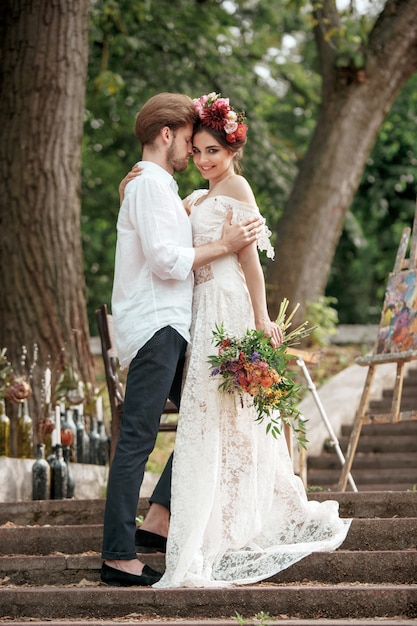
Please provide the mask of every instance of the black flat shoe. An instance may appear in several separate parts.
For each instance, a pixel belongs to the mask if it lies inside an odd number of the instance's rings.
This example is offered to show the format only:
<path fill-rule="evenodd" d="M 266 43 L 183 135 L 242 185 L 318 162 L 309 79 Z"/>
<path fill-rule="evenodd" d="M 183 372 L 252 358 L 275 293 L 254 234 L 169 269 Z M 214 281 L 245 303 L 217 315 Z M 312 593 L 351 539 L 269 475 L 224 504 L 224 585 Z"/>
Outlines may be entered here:
<path fill-rule="evenodd" d="M 166 553 L 166 547 L 167 539 L 161 535 L 157 534 L 138 528 L 135 534 L 135 543 L 137 552 L 144 553 L 153 553 L 157 552 Z"/>
<path fill-rule="evenodd" d="M 150 586 L 157 582 L 161 579 L 162 574 L 154 570 L 145 564 L 141 575 L 135 575 L 111 567 L 104 563 L 103 562 L 101 572 L 101 581 L 107 585 L 116 586 Z"/>

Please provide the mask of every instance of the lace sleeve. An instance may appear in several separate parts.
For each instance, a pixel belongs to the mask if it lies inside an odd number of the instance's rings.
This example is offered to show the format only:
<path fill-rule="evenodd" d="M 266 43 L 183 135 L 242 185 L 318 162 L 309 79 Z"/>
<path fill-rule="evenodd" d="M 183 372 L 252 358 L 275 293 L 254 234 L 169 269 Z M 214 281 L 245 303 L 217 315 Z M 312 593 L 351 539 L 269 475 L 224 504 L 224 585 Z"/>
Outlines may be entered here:
<path fill-rule="evenodd" d="M 242 222 L 255 215 L 260 215 L 258 207 L 253 207 L 240 203 L 234 203 L 229 206 L 233 209 L 233 222 L 238 223 Z M 264 225 L 257 242 L 258 250 L 265 251 L 268 258 L 274 259 L 275 253 L 273 246 L 271 244 L 270 239 L 272 234 L 266 223 L 264 219 Z"/>
<path fill-rule="evenodd" d="M 194 204 L 196 202 L 203 196 L 207 194 L 207 189 L 197 189 L 192 192 L 184 199 L 184 203 L 186 203 L 188 207 L 190 212 L 191 212 Z"/>

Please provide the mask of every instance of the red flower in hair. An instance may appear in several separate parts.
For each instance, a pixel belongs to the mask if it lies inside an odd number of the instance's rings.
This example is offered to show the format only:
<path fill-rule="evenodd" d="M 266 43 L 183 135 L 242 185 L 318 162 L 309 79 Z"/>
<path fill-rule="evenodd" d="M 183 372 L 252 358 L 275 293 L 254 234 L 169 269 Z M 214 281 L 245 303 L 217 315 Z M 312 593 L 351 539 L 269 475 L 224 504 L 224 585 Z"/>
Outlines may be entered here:
<path fill-rule="evenodd" d="M 237 129 L 232 133 L 226 135 L 226 140 L 230 143 L 234 143 L 237 141 L 243 141 L 246 137 L 247 130 L 247 126 L 243 123 L 239 123 Z"/>
<path fill-rule="evenodd" d="M 212 106 L 204 108 L 201 118 L 203 124 L 211 127 L 218 131 L 224 131 L 225 121 L 230 109 L 227 99 L 221 98 L 213 102 Z"/>
<path fill-rule="evenodd" d="M 231 143 L 244 140 L 246 137 L 247 127 L 244 122 L 246 118 L 243 112 L 236 113 L 229 103 L 229 98 L 222 98 L 220 94 L 213 92 L 194 100 L 194 105 L 203 125 L 210 127 L 219 132 L 224 132 L 226 136 L 226 140 Z"/>

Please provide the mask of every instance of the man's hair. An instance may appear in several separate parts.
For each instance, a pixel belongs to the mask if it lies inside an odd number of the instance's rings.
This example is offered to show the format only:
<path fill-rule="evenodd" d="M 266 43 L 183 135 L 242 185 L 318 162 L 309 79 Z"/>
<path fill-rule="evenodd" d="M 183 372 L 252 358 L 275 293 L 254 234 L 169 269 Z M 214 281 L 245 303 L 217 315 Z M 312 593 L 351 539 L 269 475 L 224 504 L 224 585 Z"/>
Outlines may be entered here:
<path fill-rule="evenodd" d="M 194 124 L 198 118 L 192 99 L 185 95 L 173 93 L 160 93 L 149 99 L 136 116 L 135 133 L 141 143 L 142 147 L 148 144 L 152 144 L 161 130 L 166 126 L 170 128 L 174 131 L 179 128 L 188 124 Z"/>

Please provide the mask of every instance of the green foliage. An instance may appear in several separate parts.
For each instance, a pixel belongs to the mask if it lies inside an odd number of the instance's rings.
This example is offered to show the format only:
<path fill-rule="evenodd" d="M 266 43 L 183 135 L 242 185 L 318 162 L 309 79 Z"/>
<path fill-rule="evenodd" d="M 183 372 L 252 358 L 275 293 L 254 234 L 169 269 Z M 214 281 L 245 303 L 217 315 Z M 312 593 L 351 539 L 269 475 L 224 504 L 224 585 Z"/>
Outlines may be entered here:
<path fill-rule="evenodd" d="M 134 0 L 95 0 L 91 10 L 89 77 L 87 87 L 86 115 L 83 148 L 82 203 L 82 231 L 91 329 L 95 330 L 94 309 L 104 302 L 110 302 L 116 237 L 115 228 L 119 206 L 117 189 L 120 181 L 140 155 L 139 146 L 133 132 L 135 113 L 149 97 L 160 91 L 184 92 L 194 97 L 214 90 L 228 96 L 236 109 L 246 109 L 249 123 L 249 142 L 243 165 L 245 173 L 253 185 L 260 207 L 273 227 L 279 217 L 295 173 L 293 148 L 275 128 L 271 129 L 263 113 L 263 101 L 268 96 L 268 107 L 272 111 L 276 97 L 255 71 L 256 63 L 263 63 L 267 46 L 281 47 L 282 27 L 278 27 L 280 13 L 270 0 L 248 7 L 245 2 L 238 2 L 233 6 L 226 2 L 196 2 L 192 0 L 150 2 Z M 197 171 L 191 166 L 178 179 L 182 196 L 202 184 Z M 263 24 L 262 17 L 268 18 L 267 27 Z"/>
<path fill-rule="evenodd" d="M 337 332 L 338 315 L 336 309 L 331 305 L 335 305 L 337 302 L 336 298 L 328 296 L 322 296 L 315 302 L 308 302 L 306 307 L 308 320 L 314 327 L 310 336 L 312 343 L 321 346 L 329 345 L 331 336 Z"/>
<path fill-rule="evenodd" d="M 415 137 L 417 117 L 417 75 L 415 75 L 401 93 L 383 125 L 362 177 L 360 186 L 346 219 L 343 233 L 333 263 L 326 293 L 333 295 L 338 301 L 337 309 L 341 323 L 379 323 L 388 277 L 393 268 L 403 229 L 413 224 L 417 186 L 417 151 Z"/>
<path fill-rule="evenodd" d="M 213 90 L 229 97 L 235 109 L 245 109 L 249 124 L 248 142 L 243 163 L 244 173 L 252 185 L 259 206 L 273 232 L 279 232 L 278 222 L 295 177 L 297 164 L 302 159 L 314 129 L 320 100 L 321 87 L 310 7 L 306 0 L 206 1 L 187 0 L 150 2 L 146 0 L 91 0 L 90 47 L 83 146 L 82 195 L 82 228 L 89 317 L 92 334 L 96 334 L 94 310 L 104 302 L 110 303 L 113 275 L 119 182 L 141 154 L 133 129 L 136 112 L 149 97 L 160 91 L 179 91 L 194 97 Z M 342 238 L 334 261 L 326 294 L 336 298 L 340 322 L 375 322 L 379 316 L 388 273 L 391 269 L 403 227 L 411 223 L 416 185 L 415 127 L 417 82 L 413 79 L 398 100 L 383 127 L 346 222 Z M 328 34 L 336 51 L 335 64 L 358 69 L 363 63 L 362 54 L 374 16 L 358 16 L 351 2 L 339 14 L 339 27 Z M 178 178 L 181 196 L 204 184 L 192 164 Z M 374 15 L 380 9 L 375 1 Z"/>

